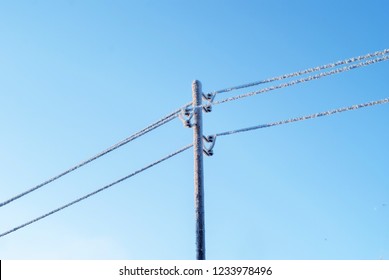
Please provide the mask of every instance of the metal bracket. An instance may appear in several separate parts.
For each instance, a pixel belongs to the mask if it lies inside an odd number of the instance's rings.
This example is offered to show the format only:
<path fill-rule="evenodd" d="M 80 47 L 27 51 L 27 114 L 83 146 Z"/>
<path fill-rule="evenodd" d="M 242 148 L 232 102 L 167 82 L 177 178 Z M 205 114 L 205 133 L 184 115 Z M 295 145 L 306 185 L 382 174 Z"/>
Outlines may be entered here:
<path fill-rule="evenodd" d="M 207 104 L 203 107 L 203 111 L 206 113 L 208 113 L 212 111 L 212 104 L 216 95 L 216 94 L 209 93 L 205 94 L 203 92 L 202 96 L 204 100 L 208 101 Z"/>
<path fill-rule="evenodd" d="M 184 126 L 184 127 L 189 128 L 193 127 L 194 124 L 190 122 L 193 116 L 193 108 L 189 108 L 190 105 L 182 109 L 178 116 L 179 118 L 182 122 Z"/>
<path fill-rule="evenodd" d="M 204 140 L 208 143 L 210 143 L 210 145 L 207 149 L 204 144 L 203 151 L 207 156 L 211 156 L 215 153 L 213 153 L 213 148 L 215 144 L 216 140 L 216 135 L 211 135 L 209 136 L 203 136 L 203 140 Z"/>

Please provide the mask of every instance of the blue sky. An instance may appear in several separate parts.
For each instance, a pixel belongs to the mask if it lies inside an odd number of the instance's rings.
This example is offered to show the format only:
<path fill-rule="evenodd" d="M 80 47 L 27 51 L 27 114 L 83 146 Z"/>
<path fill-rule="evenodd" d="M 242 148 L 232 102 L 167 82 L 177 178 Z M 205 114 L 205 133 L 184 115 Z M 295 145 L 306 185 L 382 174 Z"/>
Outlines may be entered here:
<path fill-rule="evenodd" d="M 204 93 L 389 48 L 387 32 L 389 3 L 382 1 L 228 1 L 1 1 L 0 6 L 0 126 L 0 197 L 2 201 L 35 185 L 123 139 L 191 100 L 191 83 L 195 79 L 202 81 Z M 356 111 L 220 138 L 215 145 L 213 157 L 204 157 L 207 259 L 389 259 L 389 219 L 388 134 L 389 105 L 380 105 Z M 189 150 L 96 196 L 0 239 L 0 259 L 195 259 L 193 188 L 193 154 Z M 277 91 L 216 106 L 204 118 L 204 134 L 210 134 L 285 119 L 388 97 L 388 62 L 381 63 Z M 192 130 L 184 128 L 177 118 L 168 124 L 53 183 L 0 209 L 1 233 L 130 173 L 192 142 Z M 224 94 L 215 100 L 262 88 L 257 87 Z"/>

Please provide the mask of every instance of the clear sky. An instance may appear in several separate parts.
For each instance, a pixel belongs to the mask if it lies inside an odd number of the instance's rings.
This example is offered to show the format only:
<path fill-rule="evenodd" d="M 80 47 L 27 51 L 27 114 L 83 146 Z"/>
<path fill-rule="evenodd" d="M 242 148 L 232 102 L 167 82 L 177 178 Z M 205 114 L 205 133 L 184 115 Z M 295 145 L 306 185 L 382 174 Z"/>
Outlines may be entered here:
<path fill-rule="evenodd" d="M 133 1 L 31 1 L 0 1 L 0 201 L 4 200 L 59 173 L 134 133 L 191 100 L 191 82 L 196 79 L 201 81 L 205 92 L 254 81 L 389 48 L 388 25 L 388 1 Z M 346 113 L 219 138 L 214 149 L 214 157 L 204 157 L 205 173 L 206 248 L 208 259 L 389 259 L 389 133 L 388 129 L 389 105 L 385 104 Z M 195 259 L 195 230 L 193 198 L 193 155 L 191 149 L 171 159 L 91 198 L 0 239 L 0 259 Z M 212 112 L 204 116 L 204 134 L 209 134 L 261 124 L 389 97 L 389 61 L 269 93 L 215 106 Z M 128 174 L 192 142 L 192 132 L 177 119 L 168 124 L 53 183 L 0 209 L 0 231 L 4 232 Z M 216 96 L 216 100 L 262 88 L 256 87 Z"/>

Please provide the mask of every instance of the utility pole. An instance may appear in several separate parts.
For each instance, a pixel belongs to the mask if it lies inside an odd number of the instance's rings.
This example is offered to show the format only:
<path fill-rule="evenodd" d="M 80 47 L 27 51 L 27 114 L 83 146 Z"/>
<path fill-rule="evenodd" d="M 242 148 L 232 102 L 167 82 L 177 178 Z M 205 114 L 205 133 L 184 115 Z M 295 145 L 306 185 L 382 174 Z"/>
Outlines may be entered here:
<path fill-rule="evenodd" d="M 192 84 L 193 112 L 194 122 L 193 127 L 194 159 L 194 196 L 195 204 L 196 226 L 196 260 L 205 260 L 205 233 L 204 210 L 204 198 L 203 155 L 203 141 L 202 118 L 202 97 L 202 89 L 200 81 L 195 80 Z"/>

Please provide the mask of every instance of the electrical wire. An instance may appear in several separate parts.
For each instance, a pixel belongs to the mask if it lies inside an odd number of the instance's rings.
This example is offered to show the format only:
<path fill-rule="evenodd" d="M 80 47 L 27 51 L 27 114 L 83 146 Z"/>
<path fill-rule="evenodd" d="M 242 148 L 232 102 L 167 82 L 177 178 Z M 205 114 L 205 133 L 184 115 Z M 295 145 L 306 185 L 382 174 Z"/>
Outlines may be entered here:
<path fill-rule="evenodd" d="M 109 153 L 130 142 L 163 125 L 169 122 L 177 117 L 180 112 L 181 112 L 182 108 L 180 108 L 162 118 L 143 129 L 123 140 L 115 144 L 92 157 L 75 165 L 63 172 L 35 186 L 7 200 L 1 203 L 0 202 L 0 207 L 1 207 L 26 195 L 68 174 L 89 163 Z"/>
<path fill-rule="evenodd" d="M 75 200 L 60 207 L 45 214 L 27 222 L 7 231 L 0 234 L 0 238 L 3 237 L 20 229 L 36 222 L 51 215 L 64 209 L 90 197 L 115 185 L 128 179 L 166 160 L 177 155 L 182 152 L 192 147 L 194 144 L 190 144 L 152 163 L 128 175 L 109 184 L 90 193 Z"/>
<path fill-rule="evenodd" d="M 250 87 L 262 84 L 268 83 L 302 75 L 326 69 L 348 64 L 359 61 L 371 58 L 389 53 L 389 49 L 386 49 L 382 51 L 377 51 L 373 53 L 369 53 L 365 55 L 354 57 L 340 61 L 332 63 L 303 70 L 274 77 L 262 80 L 241 85 L 223 89 L 208 93 L 209 94 L 218 94 L 232 91 L 236 90 Z"/>
<path fill-rule="evenodd" d="M 54 181 L 99 158 L 124 145 L 153 130 L 169 122 L 177 117 L 183 108 L 190 106 L 191 102 L 183 107 L 164 117 L 145 128 L 90 158 L 43 182 L 5 201 L 0 203 L 0 207 L 1 207 L 30 193 Z M 389 56 L 383 56 L 383 57 L 370 60 L 325 72 L 315 75 L 270 87 L 244 94 L 228 98 L 208 104 L 203 105 L 200 107 L 205 107 L 211 104 L 216 105 L 235 100 L 267 92 L 278 89 L 287 87 L 301 83 L 318 79 L 331 75 L 336 74 L 372 64 L 383 61 L 388 60 Z M 229 88 L 213 92 L 214 95 L 221 93 L 253 86 L 278 80 L 280 80 L 326 69 L 354 62 L 359 61 L 389 53 L 389 49 L 385 49 L 385 50 L 367 54 L 362 56 L 355 57 L 340 61 L 316 67 L 271 78 L 260 81 L 242 85 Z"/>
<path fill-rule="evenodd" d="M 286 124 L 294 122 L 302 121 L 319 117 L 326 116 L 338 113 L 355 110 L 366 107 L 382 104 L 389 103 L 389 97 L 384 99 L 365 103 L 337 109 L 318 113 L 300 117 L 274 122 L 266 124 L 259 125 L 246 128 L 234 130 L 218 133 L 214 136 L 223 136 L 230 135 L 243 132 L 265 128 Z"/>
<path fill-rule="evenodd" d="M 373 64 L 380 62 L 385 61 L 389 59 L 389 55 L 371 60 L 369 60 L 356 64 L 354 64 L 340 68 L 325 72 L 315 75 L 300 79 L 294 80 L 290 82 L 277 85 L 266 88 L 248 93 L 235 96 L 218 101 L 212 103 L 212 105 L 216 105 L 232 101 L 239 99 L 248 97 L 283 88 L 310 81 L 319 79 L 328 76 L 336 74 L 355 69 Z M 209 103 L 201 106 L 202 107 L 209 106 Z"/>

